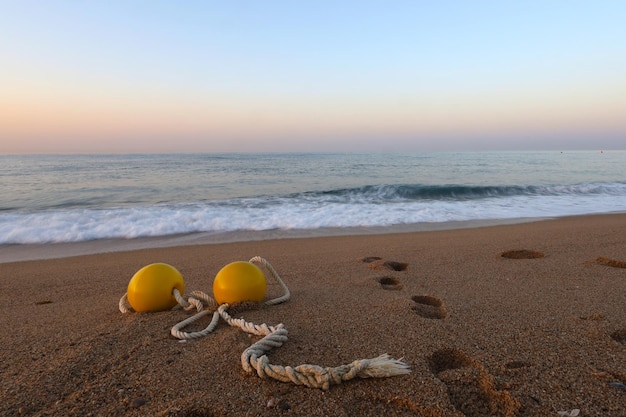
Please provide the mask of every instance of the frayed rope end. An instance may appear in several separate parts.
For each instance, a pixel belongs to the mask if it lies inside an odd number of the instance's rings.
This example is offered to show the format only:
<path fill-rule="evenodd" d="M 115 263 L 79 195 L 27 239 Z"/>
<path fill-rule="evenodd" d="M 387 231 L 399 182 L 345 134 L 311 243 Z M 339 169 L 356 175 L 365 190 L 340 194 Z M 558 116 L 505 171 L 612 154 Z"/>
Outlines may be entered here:
<path fill-rule="evenodd" d="M 358 374 L 359 377 L 364 378 L 378 378 L 389 377 L 411 373 L 410 366 L 400 359 L 395 359 L 386 353 L 377 357 L 369 360 L 369 365 Z"/>

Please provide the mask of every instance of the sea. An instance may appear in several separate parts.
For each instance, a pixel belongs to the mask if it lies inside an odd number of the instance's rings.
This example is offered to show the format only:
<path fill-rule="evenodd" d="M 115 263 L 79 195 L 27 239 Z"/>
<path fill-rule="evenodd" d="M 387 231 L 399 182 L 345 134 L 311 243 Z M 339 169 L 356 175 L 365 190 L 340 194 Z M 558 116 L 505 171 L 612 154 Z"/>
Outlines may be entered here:
<path fill-rule="evenodd" d="M 408 230 L 417 225 L 442 225 L 463 222 L 506 221 L 520 219 L 539 219 L 598 213 L 626 212 L 626 151 L 599 151 L 377 153 L 101 154 L 79 155 L 0 155 L 0 245 L 60 243 L 189 235 L 224 237 L 239 233 L 245 236 L 264 231 L 307 232 L 375 230 Z"/>

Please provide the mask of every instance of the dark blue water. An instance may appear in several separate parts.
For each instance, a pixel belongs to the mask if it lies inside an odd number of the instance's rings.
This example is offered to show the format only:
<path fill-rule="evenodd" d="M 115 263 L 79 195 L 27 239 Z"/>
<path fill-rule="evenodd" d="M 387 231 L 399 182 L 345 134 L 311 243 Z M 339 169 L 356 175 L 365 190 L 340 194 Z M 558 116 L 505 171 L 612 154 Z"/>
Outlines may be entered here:
<path fill-rule="evenodd" d="M 387 226 L 417 223 L 543 217 L 626 211 L 626 152 L 486 152 L 390 154 L 214 154 L 117 155 L 0 155 L 0 244 L 21 243 L 70 242 L 108 238 L 129 238 L 199 232 L 218 233 L 243 230 L 314 229 L 329 227 Z"/>

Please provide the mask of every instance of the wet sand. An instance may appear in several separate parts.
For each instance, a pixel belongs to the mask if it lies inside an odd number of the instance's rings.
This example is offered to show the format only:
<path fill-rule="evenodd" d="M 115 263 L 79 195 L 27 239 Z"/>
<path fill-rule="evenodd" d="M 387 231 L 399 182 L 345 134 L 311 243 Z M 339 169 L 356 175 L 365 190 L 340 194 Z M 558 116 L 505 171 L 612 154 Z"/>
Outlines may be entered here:
<path fill-rule="evenodd" d="M 611 214 L 472 228 L 404 233 L 278 239 L 164 247 L 0 264 L 2 343 L 0 415 L 225 416 L 382 416 L 553 416 L 579 408 L 581 416 L 626 416 L 626 214 Z M 175 266 L 185 277 L 185 293 L 197 290 L 211 293 L 213 278 L 222 266 L 236 260 L 247 260 L 258 254 L 271 262 L 291 291 L 290 301 L 277 305 L 230 312 L 253 323 L 284 324 L 289 333 L 286 343 L 268 353 L 270 363 L 293 366 L 307 364 L 334 367 L 386 353 L 409 364 L 412 373 L 388 378 L 353 379 L 323 390 L 267 379 L 243 371 L 239 355 L 258 338 L 221 322 L 209 336 L 183 343 L 170 335 L 170 327 L 193 314 L 185 310 L 122 314 L 117 307 L 132 275 L 144 265 L 161 261 Z M 270 280 L 267 299 L 281 294 L 281 288 Z M 209 324 L 207 316 L 189 328 L 198 331 Z"/>

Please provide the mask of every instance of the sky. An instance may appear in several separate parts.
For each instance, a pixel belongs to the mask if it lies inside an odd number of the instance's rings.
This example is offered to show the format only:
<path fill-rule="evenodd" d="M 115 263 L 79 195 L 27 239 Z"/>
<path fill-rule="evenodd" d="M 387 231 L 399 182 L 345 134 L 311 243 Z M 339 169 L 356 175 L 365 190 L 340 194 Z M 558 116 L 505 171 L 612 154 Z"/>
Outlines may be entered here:
<path fill-rule="evenodd" d="M 0 0 L 0 153 L 255 152 L 311 152 L 626 149 L 626 3 L 622 1 L 531 1 L 366 1 L 214 1 L 110 0 L 106 1 Z"/>

